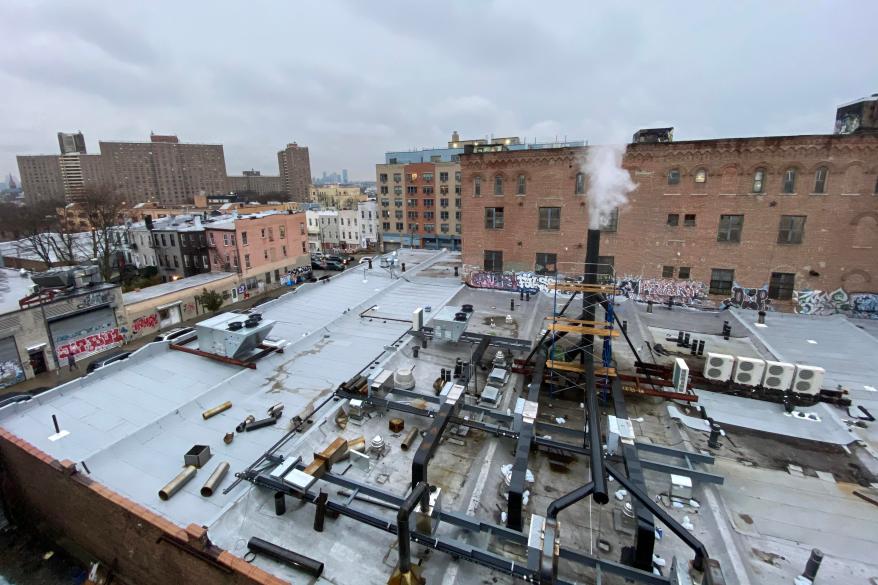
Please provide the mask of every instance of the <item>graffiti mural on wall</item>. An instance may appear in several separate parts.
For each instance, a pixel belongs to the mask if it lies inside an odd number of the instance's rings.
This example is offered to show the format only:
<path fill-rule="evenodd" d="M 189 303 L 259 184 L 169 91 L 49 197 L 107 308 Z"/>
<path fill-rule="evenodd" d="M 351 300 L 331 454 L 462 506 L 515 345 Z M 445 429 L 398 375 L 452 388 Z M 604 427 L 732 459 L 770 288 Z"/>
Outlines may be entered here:
<path fill-rule="evenodd" d="M 66 359 L 72 355 L 76 355 L 84 353 L 91 353 L 112 347 L 120 344 L 125 341 L 119 328 L 112 328 L 112 329 L 90 335 L 62 345 L 59 345 L 56 349 L 57 355 L 59 359 Z"/>
<path fill-rule="evenodd" d="M 706 288 L 703 282 L 687 280 L 679 280 L 659 278 L 644 278 L 637 281 L 636 292 L 625 295 L 642 302 L 666 303 L 671 298 L 675 304 L 700 305 L 706 294 Z M 620 283 L 624 283 L 626 287 L 631 287 L 634 280 L 631 276 L 620 279 Z"/>
<path fill-rule="evenodd" d="M 812 290 L 798 291 L 794 292 L 795 309 L 797 313 L 809 315 L 825 315 L 842 314 L 858 318 L 878 319 L 878 293 L 850 293 L 840 288 L 831 292 Z"/>
<path fill-rule="evenodd" d="M 472 271 L 467 278 L 467 283 L 471 286 L 477 288 L 484 288 L 497 290 L 514 291 L 518 291 L 516 273 L 507 272 Z"/>
<path fill-rule="evenodd" d="M 133 333 L 137 334 L 145 330 L 157 328 L 159 325 L 159 318 L 157 312 L 149 315 L 139 317 L 133 321 L 132 326 Z"/>
<path fill-rule="evenodd" d="M 771 310 L 768 289 L 766 285 L 758 288 L 750 287 L 744 287 L 737 283 L 734 283 L 731 297 L 724 302 L 723 305 L 743 309 L 750 309 L 760 311 L 767 311 Z"/>

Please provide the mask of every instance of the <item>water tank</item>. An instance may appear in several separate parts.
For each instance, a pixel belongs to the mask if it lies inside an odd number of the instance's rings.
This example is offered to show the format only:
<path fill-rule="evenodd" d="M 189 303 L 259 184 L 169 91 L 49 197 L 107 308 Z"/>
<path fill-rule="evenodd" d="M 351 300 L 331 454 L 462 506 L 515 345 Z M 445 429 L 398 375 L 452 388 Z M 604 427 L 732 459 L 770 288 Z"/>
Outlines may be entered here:
<path fill-rule="evenodd" d="M 394 388 L 402 390 L 408 390 L 414 388 L 415 382 L 412 368 L 407 367 L 397 369 L 394 375 Z"/>

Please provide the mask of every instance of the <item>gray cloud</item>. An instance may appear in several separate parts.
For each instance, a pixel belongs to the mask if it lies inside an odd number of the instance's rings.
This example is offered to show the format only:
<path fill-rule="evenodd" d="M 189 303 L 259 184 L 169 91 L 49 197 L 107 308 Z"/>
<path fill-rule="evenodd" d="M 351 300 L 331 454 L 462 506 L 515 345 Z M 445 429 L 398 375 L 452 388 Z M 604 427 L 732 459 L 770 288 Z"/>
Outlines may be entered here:
<path fill-rule="evenodd" d="M 878 4 L 852 1 L 802 4 L 791 0 L 713 4 L 671 1 L 597 6 L 582 2 L 480 1 L 455 0 L 429 7 L 400 0 L 279 3 L 275 1 L 191 3 L 155 0 L 146 4 L 88 0 L 72 3 L 12 1 L 0 5 L 5 37 L 0 59 L 0 173 L 16 172 L 14 154 L 56 152 L 56 131 L 82 129 L 92 151 L 99 140 L 146 139 L 150 130 L 177 133 L 184 141 L 224 143 L 230 173 L 251 167 L 276 173 L 276 151 L 292 140 L 310 146 L 313 173 L 347 167 L 355 178 L 370 178 L 386 150 L 443 145 L 453 129 L 465 136 L 516 135 L 542 140 L 564 138 L 604 142 L 627 139 L 639 126 L 674 125 L 678 139 L 831 131 L 835 105 L 877 91 L 878 63 L 866 57 L 874 48 L 869 24 L 878 17 Z"/>

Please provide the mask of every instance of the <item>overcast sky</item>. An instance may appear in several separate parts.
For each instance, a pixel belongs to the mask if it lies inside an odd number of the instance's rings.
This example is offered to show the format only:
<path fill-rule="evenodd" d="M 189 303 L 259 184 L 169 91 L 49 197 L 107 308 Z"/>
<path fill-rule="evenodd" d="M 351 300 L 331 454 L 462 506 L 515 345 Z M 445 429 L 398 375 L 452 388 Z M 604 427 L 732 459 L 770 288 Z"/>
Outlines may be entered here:
<path fill-rule="evenodd" d="M 277 175 L 276 151 L 292 140 L 309 146 L 313 173 L 348 168 L 353 179 L 374 179 L 374 167 L 385 151 L 443 145 L 455 129 L 465 138 L 489 135 L 518 135 L 528 140 L 583 139 L 593 143 L 626 140 L 638 127 L 674 126 L 676 139 L 831 132 L 837 105 L 878 91 L 875 26 L 878 21 L 878 1 L 702 2 L 606 2 L 603 8 L 587 7 L 585 2 L 376 1 L 304 2 L 269 1 L 27 2 L 4 0 L 0 5 L 2 48 L 0 55 L 0 173 L 17 172 L 15 154 L 57 153 L 56 131 L 83 131 L 90 152 L 97 152 L 97 140 L 147 140 L 150 132 L 178 134 L 182 141 L 223 143 L 229 173 L 251 168 Z"/>

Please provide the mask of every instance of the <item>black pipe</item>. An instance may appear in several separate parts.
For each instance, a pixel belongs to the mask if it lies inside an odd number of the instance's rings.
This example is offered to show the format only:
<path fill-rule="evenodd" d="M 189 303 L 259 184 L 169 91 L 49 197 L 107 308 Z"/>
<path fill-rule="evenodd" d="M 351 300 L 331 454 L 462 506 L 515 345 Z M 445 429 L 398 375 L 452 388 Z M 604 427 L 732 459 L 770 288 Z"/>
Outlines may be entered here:
<path fill-rule="evenodd" d="M 56 415 L 53 414 L 52 417 L 53 422 L 56 434 L 60 433 L 60 429 L 58 421 Z"/>
<path fill-rule="evenodd" d="M 253 421 L 245 425 L 244 430 L 248 432 L 254 430 L 273 425 L 277 424 L 277 418 L 273 417 L 269 417 L 267 418 Z"/>
<path fill-rule="evenodd" d="M 280 516 L 285 514 L 286 510 L 285 501 L 285 494 L 279 491 L 274 493 L 275 505 L 275 511 L 276 515 Z"/>
<path fill-rule="evenodd" d="M 557 518 L 558 514 L 563 510 L 584 499 L 593 493 L 594 489 L 594 482 L 590 482 L 566 494 L 551 502 L 547 508 L 546 517 L 553 520 Z"/>
<path fill-rule="evenodd" d="M 279 546 L 257 537 L 251 537 L 247 545 L 248 549 L 255 554 L 261 554 L 268 557 L 303 571 L 315 577 L 320 577 L 323 571 L 324 567 L 323 563 L 285 548 Z"/>
<path fill-rule="evenodd" d="M 602 505 L 608 503 L 607 483 L 605 473 L 601 439 L 600 422 L 597 399 L 597 391 L 595 383 L 593 359 L 590 355 L 585 365 L 586 383 L 586 402 L 588 413 L 590 458 L 591 462 L 591 477 L 593 485 L 593 497 L 597 503 Z"/>
<path fill-rule="evenodd" d="M 430 498 L 427 490 L 428 486 L 426 482 L 419 482 L 414 488 L 399 509 L 397 516 L 398 546 L 399 562 L 399 571 L 403 576 L 411 572 L 411 541 L 409 519 L 411 513 L 420 500 L 424 497 Z"/>
<path fill-rule="evenodd" d="M 641 504 L 647 508 L 691 549 L 695 552 L 695 558 L 692 566 L 698 571 L 704 571 L 704 562 L 709 558 L 706 548 L 700 541 L 681 525 L 660 506 L 653 501 L 648 494 L 643 491 L 612 465 L 606 464 L 607 471 Z"/>
<path fill-rule="evenodd" d="M 314 522 L 313 529 L 318 532 L 323 532 L 324 528 L 324 523 L 326 512 L 326 506 L 328 499 L 328 494 L 321 491 L 315 501 L 316 506 Z"/>

